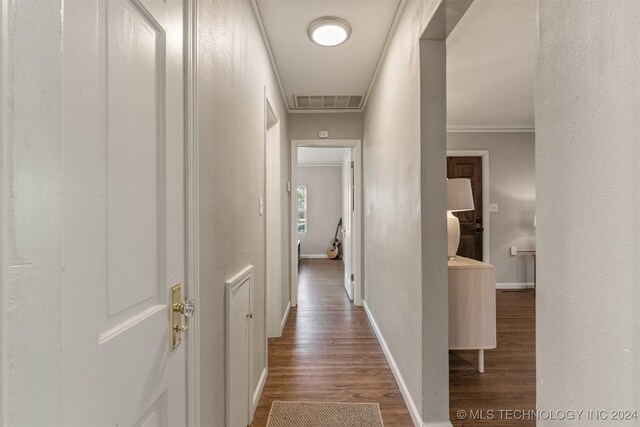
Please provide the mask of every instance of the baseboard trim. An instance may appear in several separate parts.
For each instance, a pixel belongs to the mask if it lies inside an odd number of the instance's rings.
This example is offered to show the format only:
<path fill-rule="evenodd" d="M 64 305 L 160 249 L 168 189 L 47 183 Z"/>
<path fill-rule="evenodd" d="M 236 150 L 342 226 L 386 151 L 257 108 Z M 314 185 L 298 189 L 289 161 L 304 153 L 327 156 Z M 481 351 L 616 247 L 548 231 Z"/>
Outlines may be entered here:
<path fill-rule="evenodd" d="M 423 427 L 453 427 L 451 422 L 427 422 L 423 424 Z"/>
<path fill-rule="evenodd" d="M 253 394 L 251 415 L 252 421 L 256 410 L 267 379 L 268 372 L 266 367 L 264 367 L 260 379 L 256 388 Z"/>
<path fill-rule="evenodd" d="M 534 283 L 496 283 L 496 289 L 505 290 L 530 289 L 534 289 Z"/>
<path fill-rule="evenodd" d="M 287 321 L 291 306 L 291 302 L 289 301 L 283 317 L 281 323 L 281 331 L 280 336 L 282 336 L 283 332 L 286 322 Z"/>
<path fill-rule="evenodd" d="M 325 254 L 310 254 L 306 255 L 301 255 L 300 258 L 305 259 L 318 259 L 327 258 L 329 257 Z"/>
<path fill-rule="evenodd" d="M 416 427 L 421 427 L 425 426 L 419 411 L 409 392 L 405 382 L 386 342 L 370 310 L 367 305 L 366 301 L 363 301 L 363 306 L 375 333 L 394 376 L 399 386 L 402 395 L 409 411 L 412 419 Z M 433 423 L 434 427 L 437 425 Z M 430 426 L 433 424 L 427 424 Z"/>

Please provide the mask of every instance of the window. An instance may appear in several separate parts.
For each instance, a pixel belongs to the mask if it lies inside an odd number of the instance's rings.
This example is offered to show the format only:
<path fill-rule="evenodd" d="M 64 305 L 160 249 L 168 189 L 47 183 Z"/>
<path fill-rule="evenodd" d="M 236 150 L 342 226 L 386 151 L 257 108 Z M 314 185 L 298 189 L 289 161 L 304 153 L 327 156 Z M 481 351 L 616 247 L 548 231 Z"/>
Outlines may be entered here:
<path fill-rule="evenodd" d="M 307 186 L 297 186 L 297 202 L 298 212 L 297 221 L 298 233 L 307 233 Z"/>

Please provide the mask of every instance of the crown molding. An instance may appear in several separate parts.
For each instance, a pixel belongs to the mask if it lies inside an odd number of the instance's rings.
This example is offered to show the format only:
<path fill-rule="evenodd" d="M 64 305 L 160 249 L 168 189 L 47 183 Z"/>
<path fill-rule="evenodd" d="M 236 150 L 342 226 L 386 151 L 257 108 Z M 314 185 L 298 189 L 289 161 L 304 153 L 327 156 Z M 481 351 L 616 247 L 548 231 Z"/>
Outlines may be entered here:
<path fill-rule="evenodd" d="M 256 0 L 251 0 L 251 4 L 253 8 L 263 39 L 271 64 L 274 73 L 279 86 L 282 98 L 288 113 L 291 113 L 291 109 L 289 106 L 288 102 L 282 81 L 278 69 L 270 42 L 266 32 L 263 19 L 258 5 Z"/>
<path fill-rule="evenodd" d="M 535 133 L 535 125 L 452 125 L 447 127 L 447 132 L 450 133 Z"/>

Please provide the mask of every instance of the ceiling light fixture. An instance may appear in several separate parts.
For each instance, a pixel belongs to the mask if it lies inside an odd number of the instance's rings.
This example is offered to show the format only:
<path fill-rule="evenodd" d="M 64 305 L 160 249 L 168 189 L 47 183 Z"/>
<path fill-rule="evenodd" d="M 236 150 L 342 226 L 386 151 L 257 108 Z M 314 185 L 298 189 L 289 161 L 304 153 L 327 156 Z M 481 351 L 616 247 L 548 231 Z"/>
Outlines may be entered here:
<path fill-rule="evenodd" d="M 313 42 L 321 46 L 330 47 L 337 46 L 347 41 L 351 34 L 351 27 L 349 23 L 343 19 L 330 16 L 325 16 L 315 20 L 308 26 L 308 36 Z"/>

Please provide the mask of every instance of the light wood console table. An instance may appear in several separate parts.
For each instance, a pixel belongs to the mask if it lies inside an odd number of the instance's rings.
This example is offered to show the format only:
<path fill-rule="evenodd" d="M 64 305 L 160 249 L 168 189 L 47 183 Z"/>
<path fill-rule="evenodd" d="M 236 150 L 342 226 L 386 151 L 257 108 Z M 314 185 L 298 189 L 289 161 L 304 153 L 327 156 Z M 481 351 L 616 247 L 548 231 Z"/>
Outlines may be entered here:
<path fill-rule="evenodd" d="M 484 349 L 496 349 L 496 300 L 495 269 L 493 265 L 458 256 L 453 260 L 448 261 L 449 311 L 449 350 L 461 350 L 478 349 L 478 372 L 484 372 Z"/>

